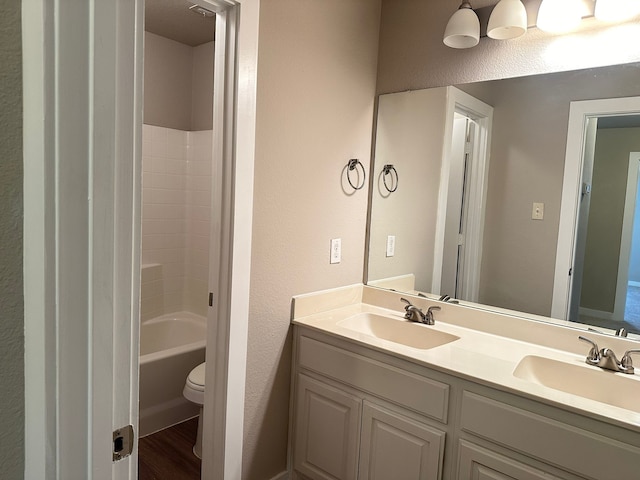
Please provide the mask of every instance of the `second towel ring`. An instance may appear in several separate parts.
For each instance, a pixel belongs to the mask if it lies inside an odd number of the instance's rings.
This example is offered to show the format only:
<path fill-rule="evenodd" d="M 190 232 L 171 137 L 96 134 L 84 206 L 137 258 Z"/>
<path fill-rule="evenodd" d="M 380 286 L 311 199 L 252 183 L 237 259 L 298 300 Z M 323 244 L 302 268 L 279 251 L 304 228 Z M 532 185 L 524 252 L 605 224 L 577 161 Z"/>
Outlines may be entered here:
<path fill-rule="evenodd" d="M 347 179 L 351 187 L 357 190 L 363 188 L 366 178 L 366 173 L 364 167 L 361 162 L 357 159 L 350 159 L 347 165 Z M 350 172 L 356 169 L 359 165 L 362 171 L 362 179 L 360 183 L 356 186 L 352 181 L 350 177 Z M 358 181 L 359 179 L 359 171 L 355 171 L 358 175 Z"/>
<path fill-rule="evenodd" d="M 387 164 L 383 166 L 383 182 L 385 187 L 390 194 L 396 191 L 398 186 L 398 174 L 395 168 L 392 164 Z M 391 177 L 390 178 L 390 182 L 391 188 L 387 182 L 387 176 Z"/>

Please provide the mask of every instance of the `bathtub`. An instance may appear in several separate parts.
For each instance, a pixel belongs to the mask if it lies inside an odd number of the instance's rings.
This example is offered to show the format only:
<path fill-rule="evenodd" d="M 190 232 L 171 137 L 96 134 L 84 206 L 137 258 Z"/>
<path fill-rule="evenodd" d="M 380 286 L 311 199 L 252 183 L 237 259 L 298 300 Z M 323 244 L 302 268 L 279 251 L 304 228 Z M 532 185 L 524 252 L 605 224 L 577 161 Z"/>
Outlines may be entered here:
<path fill-rule="evenodd" d="M 196 366 L 205 361 L 206 331 L 206 318 L 188 312 L 177 312 L 142 321 L 140 330 L 140 436 L 147 435 L 198 415 L 199 407 L 183 398 L 182 391 L 188 374 Z"/>

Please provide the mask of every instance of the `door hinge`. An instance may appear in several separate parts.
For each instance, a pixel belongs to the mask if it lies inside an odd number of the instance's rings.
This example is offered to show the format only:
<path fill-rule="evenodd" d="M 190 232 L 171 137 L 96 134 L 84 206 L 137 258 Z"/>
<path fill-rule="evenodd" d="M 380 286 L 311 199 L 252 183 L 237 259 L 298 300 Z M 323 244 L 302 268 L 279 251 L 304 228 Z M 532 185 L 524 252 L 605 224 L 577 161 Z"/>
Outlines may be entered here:
<path fill-rule="evenodd" d="M 129 425 L 113 431 L 113 462 L 118 461 L 130 455 L 133 451 L 134 437 L 133 425 Z"/>
<path fill-rule="evenodd" d="M 572 268 L 570 268 L 568 274 L 570 277 L 572 274 Z"/>
<path fill-rule="evenodd" d="M 210 307 L 212 307 L 214 302 L 214 297 L 212 292 L 210 292 L 209 295 L 209 299 L 208 303 Z"/>

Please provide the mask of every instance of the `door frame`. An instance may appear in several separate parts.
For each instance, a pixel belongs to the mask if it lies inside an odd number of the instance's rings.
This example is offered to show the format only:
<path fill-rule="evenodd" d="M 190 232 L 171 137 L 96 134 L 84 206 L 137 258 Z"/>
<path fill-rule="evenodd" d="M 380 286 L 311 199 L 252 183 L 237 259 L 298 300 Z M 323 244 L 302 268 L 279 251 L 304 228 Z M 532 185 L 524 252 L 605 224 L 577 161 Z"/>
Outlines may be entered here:
<path fill-rule="evenodd" d="M 137 395 L 140 227 L 140 175 L 142 110 L 143 0 L 90 1 L 82 4 L 44 0 L 22 1 L 24 117 L 24 274 L 25 318 L 25 478 L 56 479 L 60 478 L 137 479 L 137 440 L 133 455 L 112 463 L 112 430 L 130 423 L 137 432 Z M 219 259 L 220 271 L 227 276 L 224 294 L 217 297 L 218 329 L 209 329 L 208 342 L 214 339 L 216 347 L 215 368 L 207 370 L 207 384 L 214 386 L 205 397 L 205 408 L 216 413 L 204 429 L 204 446 L 212 445 L 224 461 L 215 466 L 212 459 L 203 463 L 203 479 L 239 478 L 242 464 L 244 389 L 247 343 L 255 137 L 259 0 L 210 0 L 229 13 L 236 23 L 227 35 L 226 49 L 235 48 L 235 62 L 225 62 L 229 70 L 224 91 L 225 147 L 221 153 L 226 163 L 221 191 L 226 201 L 220 238 L 224 248 Z M 242 6 L 242 27 L 237 23 Z"/>
<path fill-rule="evenodd" d="M 456 112 L 471 118 L 477 125 L 474 141 L 474 151 L 470 160 L 469 183 L 467 204 L 469 209 L 465 224 L 466 237 L 465 253 L 462 279 L 463 291 L 467 292 L 467 301 L 478 302 L 482 248 L 487 191 L 493 112 L 493 107 L 454 87 L 447 87 L 447 100 L 439 190 L 435 237 L 432 283 L 432 292 L 447 293 L 441 290 L 447 205 L 454 116 Z"/>
<path fill-rule="evenodd" d="M 581 193 L 583 162 L 587 121 L 589 118 L 640 114 L 640 96 L 582 101 L 575 101 L 570 103 L 561 204 L 552 300 L 551 318 L 568 319 L 572 286 L 570 272 L 573 267 L 575 245 L 577 237 L 577 227 L 579 204 Z"/>

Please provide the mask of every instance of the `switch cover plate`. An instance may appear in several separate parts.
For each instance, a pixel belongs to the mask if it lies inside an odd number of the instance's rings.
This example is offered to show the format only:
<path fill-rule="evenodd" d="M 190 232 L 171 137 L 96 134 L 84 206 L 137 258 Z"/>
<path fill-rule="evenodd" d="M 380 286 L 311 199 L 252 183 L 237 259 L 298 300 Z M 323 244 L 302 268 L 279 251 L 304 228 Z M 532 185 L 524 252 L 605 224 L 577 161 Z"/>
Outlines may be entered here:
<path fill-rule="evenodd" d="M 535 220 L 543 220 L 544 216 L 544 203 L 540 203 L 534 202 L 533 204 L 532 215 L 532 219 Z"/>
<path fill-rule="evenodd" d="M 386 257 L 393 257 L 395 253 L 395 236 L 390 234 L 387 238 L 386 251 Z"/>
<path fill-rule="evenodd" d="M 335 239 L 331 239 L 330 262 L 330 264 L 337 264 L 341 262 L 341 241 L 340 237 Z"/>

